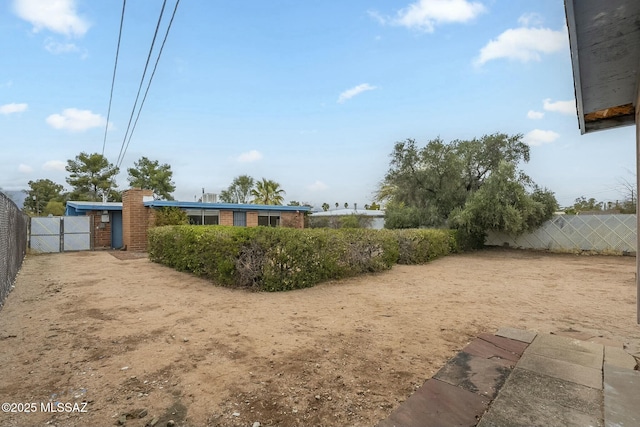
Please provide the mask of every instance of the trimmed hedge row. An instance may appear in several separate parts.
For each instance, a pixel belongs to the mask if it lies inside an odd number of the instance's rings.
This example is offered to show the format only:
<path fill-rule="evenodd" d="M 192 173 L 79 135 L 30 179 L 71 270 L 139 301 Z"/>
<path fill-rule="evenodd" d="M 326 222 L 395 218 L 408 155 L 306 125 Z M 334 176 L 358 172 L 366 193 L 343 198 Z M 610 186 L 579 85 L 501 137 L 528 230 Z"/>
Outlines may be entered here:
<path fill-rule="evenodd" d="M 249 288 L 262 291 L 280 291 L 309 287 L 327 280 L 336 279 L 389 269 L 396 263 L 409 264 L 419 264 L 459 250 L 455 233 L 448 230 L 303 229 L 259 227 L 193 226 L 166 226 L 149 229 L 149 256 L 151 260 L 185 272 L 208 278 L 224 286 Z"/>

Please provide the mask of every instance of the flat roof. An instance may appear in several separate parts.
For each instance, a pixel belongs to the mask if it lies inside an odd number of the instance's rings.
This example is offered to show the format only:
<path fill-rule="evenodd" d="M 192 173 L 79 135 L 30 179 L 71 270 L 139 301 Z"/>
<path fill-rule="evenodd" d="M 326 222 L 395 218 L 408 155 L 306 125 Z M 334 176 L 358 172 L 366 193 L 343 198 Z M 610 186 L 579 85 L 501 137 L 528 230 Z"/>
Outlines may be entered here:
<path fill-rule="evenodd" d="M 163 207 L 176 207 L 184 209 L 227 210 L 263 211 L 300 212 L 307 212 L 311 210 L 311 207 L 305 206 L 293 206 L 271 205 L 247 204 L 215 203 L 176 201 L 156 200 L 144 201 L 144 206 L 156 208 Z"/>
<path fill-rule="evenodd" d="M 84 211 L 111 210 L 122 210 L 122 202 L 103 202 L 81 201 L 68 201 L 67 206 L 73 207 L 78 212 Z"/>
<path fill-rule="evenodd" d="M 315 217 L 326 216 L 341 216 L 356 215 L 376 217 L 384 217 L 386 211 L 382 210 L 370 210 L 339 209 L 317 212 L 310 215 Z"/>

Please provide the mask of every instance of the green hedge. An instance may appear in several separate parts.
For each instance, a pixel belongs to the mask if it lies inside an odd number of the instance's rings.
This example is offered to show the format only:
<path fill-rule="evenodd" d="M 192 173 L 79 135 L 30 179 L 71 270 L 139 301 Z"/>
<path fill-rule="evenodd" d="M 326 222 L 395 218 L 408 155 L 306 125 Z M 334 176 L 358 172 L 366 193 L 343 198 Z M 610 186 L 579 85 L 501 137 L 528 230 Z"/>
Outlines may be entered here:
<path fill-rule="evenodd" d="M 308 287 L 327 280 L 336 279 L 389 269 L 396 263 L 409 264 L 420 264 L 458 250 L 459 246 L 453 232 L 446 230 L 305 229 L 258 227 L 194 226 L 167 226 L 149 229 L 149 256 L 151 260 L 176 269 L 208 278 L 224 286 L 243 287 L 265 291 L 281 291 Z"/>

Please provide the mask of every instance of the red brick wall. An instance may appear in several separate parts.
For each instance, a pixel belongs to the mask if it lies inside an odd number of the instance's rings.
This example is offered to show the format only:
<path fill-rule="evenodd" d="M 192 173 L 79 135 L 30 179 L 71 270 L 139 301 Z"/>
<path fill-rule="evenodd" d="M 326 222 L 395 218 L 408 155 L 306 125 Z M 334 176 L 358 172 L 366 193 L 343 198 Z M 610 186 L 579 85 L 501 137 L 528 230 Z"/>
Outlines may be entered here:
<path fill-rule="evenodd" d="M 86 214 L 91 217 L 91 223 L 93 228 L 92 233 L 93 231 L 93 249 L 111 249 L 111 222 L 102 223 L 102 211 L 92 211 Z"/>
<path fill-rule="evenodd" d="M 247 228 L 248 227 L 254 227 L 258 226 L 258 212 L 247 212 L 246 217 Z"/>
<path fill-rule="evenodd" d="M 219 223 L 220 225 L 233 226 L 233 211 L 229 210 L 220 210 Z"/>
<path fill-rule="evenodd" d="M 301 212 L 281 212 L 281 218 L 280 225 L 283 227 L 299 228 L 300 229 L 304 228 L 304 214 Z"/>
<path fill-rule="evenodd" d="M 153 196 L 152 190 L 132 189 L 123 192 L 123 243 L 128 251 L 143 252 L 147 250 L 147 231 L 155 216 L 153 211 L 143 205 L 143 196 Z"/>

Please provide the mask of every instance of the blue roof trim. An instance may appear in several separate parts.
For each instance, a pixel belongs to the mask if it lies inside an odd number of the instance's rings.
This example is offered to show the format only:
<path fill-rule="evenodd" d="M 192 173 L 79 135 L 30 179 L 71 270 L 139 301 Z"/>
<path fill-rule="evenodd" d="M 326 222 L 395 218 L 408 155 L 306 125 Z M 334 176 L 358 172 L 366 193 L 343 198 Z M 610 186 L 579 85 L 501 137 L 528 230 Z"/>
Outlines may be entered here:
<path fill-rule="evenodd" d="M 72 207 L 78 212 L 107 210 L 108 211 L 122 211 L 122 203 L 116 202 L 109 202 L 105 203 L 97 202 L 87 202 L 67 201 L 67 207 Z"/>
<path fill-rule="evenodd" d="M 289 212 L 294 211 L 307 212 L 311 210 L 311 207 L 305 206 L 291 206 L 269 205 L 245 204 L 215 203 L 190 202 L 178 201 L 152 200 L 144 202 L 144 206 L 156 208 L 163 207 L 177 207 L 185 209 L 214 209 L 254 211 L 258 210 L 267 211 L 278 211 Z"/>

